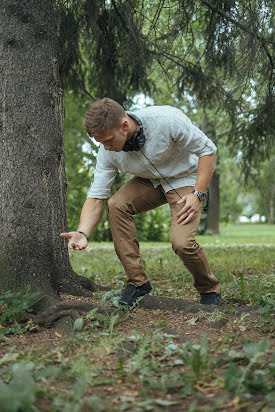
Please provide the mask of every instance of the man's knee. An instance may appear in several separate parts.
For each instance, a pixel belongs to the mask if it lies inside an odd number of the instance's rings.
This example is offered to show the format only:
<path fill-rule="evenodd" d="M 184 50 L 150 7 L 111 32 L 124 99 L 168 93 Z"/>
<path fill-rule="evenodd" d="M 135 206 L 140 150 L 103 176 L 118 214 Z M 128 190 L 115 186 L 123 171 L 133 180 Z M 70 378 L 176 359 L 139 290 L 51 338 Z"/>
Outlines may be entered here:
<path fill-rule="evenodd" d="M 196 253 L 197 249 L 198 249 L 198 245 L 195 239 L 172 239 L 174 238 L 171 239 L 172 247 L 175 253 L 181 256 L 190 256 L 190 254 Z"/>
<path fill-rule="evenodd" d="M 119 197 L 119 193 L 118 192 L 109 198 L 108 202 L 108 208 L 110 214 L 110 212 L 121 211 L 126 211 L 128 210 L 128 206 L 126 201 L 120 196 Z"/>

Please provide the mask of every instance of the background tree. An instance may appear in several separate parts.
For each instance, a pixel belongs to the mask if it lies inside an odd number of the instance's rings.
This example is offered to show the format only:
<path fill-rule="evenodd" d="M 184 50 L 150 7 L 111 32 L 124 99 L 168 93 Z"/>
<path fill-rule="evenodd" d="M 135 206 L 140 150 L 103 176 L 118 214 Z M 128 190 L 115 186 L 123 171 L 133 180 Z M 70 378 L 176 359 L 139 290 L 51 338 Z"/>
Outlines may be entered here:
<path fill-rule="evenodd" d="M 272 89 L 273 58 L 271 54 L 274 35 L 272 30 L 273 4 L 270 0 L 257 2 L 215 1 L 174 2 L 164 1 L 159 2 L 145 1 L 87 2 L 81 13 L 75 2 L 61 8 L 63 27 L 75 28 L 78 49 L 78 53 L 70 53 L 71 43 L 63 42 L 61 49 L 71 56 L 71 65 L 66 65 L 66 78 L 74 79 L 74 87 L 87 94 L 87 84 L 97 98 L 107 94 L 128 108 L 135 90 L 141 90 L 153 96 L 157 105 L 161 99 L 159 92 L 161 88 L 167 89 L 165 102 L 181 108 L 180 102 L 188 103 L 192 108 L 191 119 L 195 117 L 198 125 L 203 128 L 207 119 L 209 136 L 217 143 L 222 136 L 227 135 L 227 142 L 235 156 L 240 149 L 243 154 L 243 170 L 248 176 L 252 163 L 255 167 L 267 155 L 272 137 L 272 127 L 271 104 L 273 100 Z M 206 228 L 214 232 L 218 232 L 219 212 L 219 177 L 217 169 L 212 180 L 212 205 L 206 218 Z M 202 108 L 201 117 L 194 115 L 194 108 Z M 219 129 L 219 120 L 221 116 L 225 119 L 223 127 Z M 167 79 L 167 85 L 159 87 L 163 77 Z M 118 175 L 117 186 L 121 184 Z M 102 234 L 101 227 L 97 235 Z M 166 98 L 170 90 L 171 96 Z"/>
<path fill-rule="evenodd" d="M 249 174 L 252 166 L 259 167 L 260 163 L 269 153 L 274 125 L 274 116 L 272 116 L 272 104 L 274 104 L 274 96 L 272 87 L 274 63 L 271 53 L 274 42 L 274 33 L 272 26 L 274 7 L 271 1 L 250 2 L 246 1 L 238 2 L 233 1 L 221 2 L 196 1 L 192 2 L 181 1 L 177 4 L 166 2 L 159 2 L 151 19 L 153 29 L 148 34 L 154 47 L 155 65 L 160 65 L 153 72 L 153 78 L 161 78 L 160 71 L 166 79 L 166 88 L 161 85 L 162 94 L 167 95 L 169 90 L 177 106 L 183 109 L 187 107 L 189 114 L 217 145 L 221 137 L 227 135 L 227 143 L 233 155 L 242 152 L 242 169 L 246 178 Z M 211 183 L 212 203 L 206 218 L 206 228 L 214 232 L 218 232 L 219 212 L 219 176 L 217 167 Z M 221 128 L 219 118 L 224 120 Z"/>
<path fill-rule="evenodd" d="M 250 184 L 248 189 L 252 190 L 258 194 L 258 213 L 267 217 L 268 224 L 275 224 L 275 146 L 273 145 L 271 152 L 271 156 L 267 159 L 261 164 L 261 169 L 258 171 L 255 170 L 250 179 Z"/>

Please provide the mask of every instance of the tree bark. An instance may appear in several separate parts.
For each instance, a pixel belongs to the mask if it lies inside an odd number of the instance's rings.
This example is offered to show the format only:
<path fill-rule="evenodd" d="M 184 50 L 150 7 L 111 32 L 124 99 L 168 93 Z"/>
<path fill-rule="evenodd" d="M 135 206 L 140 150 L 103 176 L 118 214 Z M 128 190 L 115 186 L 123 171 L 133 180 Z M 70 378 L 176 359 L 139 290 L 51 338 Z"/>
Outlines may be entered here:
<path fill-rule="evenodd" d="M 213 233 L 219 233 L 219 220 L 220 212 L 219 179 L 219 173 L 215 170 L 209 186 L 209 207 L 207 212 L 206 225 L 206 229 L 207 231 L 211 231 Z"/>
<path fill-rule="evenodd" d="M 271 187 L 270 196 L 269 206 L 268 219 L 268 224 L 274 224 L 274 212 L 275 206 L 274 208 L 275 192 L 275 185 L 274 183 Z"/>
<path fill-rule="evenodd" d="M 0 7 L 0 36 L 2 40 L 0 48 L 0 70 L 2 79 L 0 86 L 1 111 L 0 136 L 1 141 L 0 160 L 1 231 L 0 242 L 0 291 L 8 290 L 37 291 L 44 307 L 57 300 L 60 292 L 82 295 L 96 289 L 94 283 L 87 279 L 76 275 L 70 265 L 66 242 L 59 237 L 59 233 L 66 230 L 66 183 L 63 141 L 63 93 L 60 85 L 57 56 L 57 30 L 54 13 L 54 0 L 2 0 Z"/>
<path fill-rule="evenodd" d="M 210 231 L 213 233 L 219 233 L 219 228 L 220 206 L 220 199 L 219 176 L 219 163 L 218 152 L 217 154 L 216 168 L 215 170 L 209 186 L 209 202 L 205 224 L 205 231 Z M 201 127 L 203 132 L 216 144 L 216 132 L 214 128 L 210 124 L 206 115 L 204 114 Z"/>

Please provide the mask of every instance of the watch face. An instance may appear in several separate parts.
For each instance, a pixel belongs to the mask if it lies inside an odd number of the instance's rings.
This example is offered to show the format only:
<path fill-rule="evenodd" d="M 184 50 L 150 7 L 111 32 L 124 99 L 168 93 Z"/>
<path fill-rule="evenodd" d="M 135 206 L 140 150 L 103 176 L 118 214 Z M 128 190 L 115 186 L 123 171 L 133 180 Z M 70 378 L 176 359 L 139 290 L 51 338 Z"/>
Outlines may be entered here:
<path fill-rule="evenodd" d="M 207 196 L 206 193 L 197 191 L 195 190 L 193 190 L 192 193 L 196 195 L 199 199 L 201 201 L 207 200 L 206 199 Z"/>

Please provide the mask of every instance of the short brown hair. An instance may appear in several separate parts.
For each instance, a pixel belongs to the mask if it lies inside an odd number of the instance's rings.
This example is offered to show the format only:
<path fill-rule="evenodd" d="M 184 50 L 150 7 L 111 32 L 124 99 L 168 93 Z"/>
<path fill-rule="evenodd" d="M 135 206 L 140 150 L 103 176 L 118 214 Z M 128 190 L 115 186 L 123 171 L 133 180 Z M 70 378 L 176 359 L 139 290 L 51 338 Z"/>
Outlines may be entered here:
<path fill-rule="evenodd" d="M 93 136 L 97 137 L 103 133 L 107 130 L 119 127 L 122 119 L 126 114 L 122 106 L 113 100 L 109 98 L 104 98 L 92 103 L 89 108 L 85 116 L 84 126 L 89 136 Z"/>

